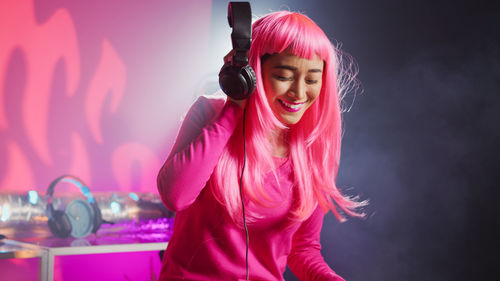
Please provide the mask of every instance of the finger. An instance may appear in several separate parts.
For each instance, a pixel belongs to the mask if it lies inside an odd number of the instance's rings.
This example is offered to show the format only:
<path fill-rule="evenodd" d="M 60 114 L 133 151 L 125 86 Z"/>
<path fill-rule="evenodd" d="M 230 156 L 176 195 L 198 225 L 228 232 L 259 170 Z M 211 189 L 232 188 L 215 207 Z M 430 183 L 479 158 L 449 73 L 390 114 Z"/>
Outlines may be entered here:
<path fill-rule="evenodd" d="M 232 61 L 232 57 L 234 56 L 235 52 L 235 50 L 234 49 L 230 51 L 224 58 L 224 63 L 227 63 Z"/>

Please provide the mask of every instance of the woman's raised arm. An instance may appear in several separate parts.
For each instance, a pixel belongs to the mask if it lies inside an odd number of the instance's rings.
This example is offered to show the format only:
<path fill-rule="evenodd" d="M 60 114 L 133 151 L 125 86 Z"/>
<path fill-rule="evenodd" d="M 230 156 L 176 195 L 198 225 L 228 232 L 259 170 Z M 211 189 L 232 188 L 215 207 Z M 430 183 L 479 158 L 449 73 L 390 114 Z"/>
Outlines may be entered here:
<path fill-rule="evenodd" d="M 202 96 L 191 107 L 184 120 L 170 155 L 160 170 L 157 179 L 158 189 L 163 203 L 173 211 L 179 211 L 184 209 L 194 202 L 209 179 L 226 144 L 233 133 L 243 112 L 240 106 L 233 102 L 222 99 L 215 99 Z"/>

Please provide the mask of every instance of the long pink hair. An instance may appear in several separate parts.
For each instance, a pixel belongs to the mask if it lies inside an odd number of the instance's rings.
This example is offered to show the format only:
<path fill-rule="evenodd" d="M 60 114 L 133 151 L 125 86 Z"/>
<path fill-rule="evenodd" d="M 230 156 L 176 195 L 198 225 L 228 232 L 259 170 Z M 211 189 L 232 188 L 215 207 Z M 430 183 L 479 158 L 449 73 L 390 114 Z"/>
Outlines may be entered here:
<path fill-rule="evenodd" d="M 267 101 L 261 77 L 261 60 L 264 55 L 288 51 L 297 56 L 312 60 L 316 54 L 325 62 L 322 89 L 318 99 L 305 113 L 300 121 L 289 129 L 289 155 L 294 175 L 294 196 L 290 218 L 294 221 L 306 220 L 319 203 L 324 212 L 331 210 L 341 222 L 345 219 L 345 214 L 361 217 L 365 216 L 356 209 L 367 204 L 361 201 L 342 194 L 336 185 L 336 180 L 340 159 L 342 128 L 341 111 L 341 97 L 346 86 L 345 81 L 352 81 L 352 77 L 343 77 L 339 53 L 321 29 L 305 15 L 284 11 L 269 14 L 257 20 L 253 25 L 252 45 L 249 54 L 249 63 L 255 71 L 257 78 L 256 90 L 247 102 L 246 123 L 246 166 L 243 178 L 243 189 L 246 200 L 250 200 L 264 207 L 272 205 L 262 185 L 263 175 L 275 169 L 268 132 L 287 128 L 274 115 Z M 222 154 L 210 180 L 211 189 L 216 199 L 223 204 L 234 221 L 240 224 L 242 210 L 239 191 L 239 182 L 243 161 L 242 121 L 241 121 Z M 249 222 L 258 220 L 258 214 L 246 213 Z"/>

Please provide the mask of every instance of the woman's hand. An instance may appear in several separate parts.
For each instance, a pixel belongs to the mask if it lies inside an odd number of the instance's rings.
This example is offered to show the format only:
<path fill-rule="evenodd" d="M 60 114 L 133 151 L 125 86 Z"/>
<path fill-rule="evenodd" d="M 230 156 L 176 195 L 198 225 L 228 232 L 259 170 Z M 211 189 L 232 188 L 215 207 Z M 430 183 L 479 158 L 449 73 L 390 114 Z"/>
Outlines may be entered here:
<path fill-rule="evenodd" d="M 232 62 L 232 57 L 234 56 L 235 52 L 234 48 L 233 50 L 232 50 L 227 54 L 224 56 L 223 61 L 224 59 L 224 64 L 229 63 L 227 62 Z"/>
<path fill-rule="evenodd" d="M 247 100 L 246 99 L 242 100 L 236 100 L 232 98 L 228 97 L 228 101 L 229 99 L 230 101 L 236 103 L 239 107 L 240 105 L 240 108 L 244 109 L 246 105 Z"/>

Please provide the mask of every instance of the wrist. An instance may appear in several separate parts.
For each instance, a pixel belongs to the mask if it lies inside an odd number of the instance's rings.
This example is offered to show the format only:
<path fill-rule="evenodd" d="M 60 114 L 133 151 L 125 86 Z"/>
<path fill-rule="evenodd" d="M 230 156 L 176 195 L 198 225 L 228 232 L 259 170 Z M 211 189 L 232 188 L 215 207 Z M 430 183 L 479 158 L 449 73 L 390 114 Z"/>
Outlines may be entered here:
<path fill-rule="evenodd" d="M 247 100 L 246 99 L 242 100 L 236 100 L 232 98 L 228 97 L 229 102 L 231 102 L 237 104 L 241 109 L 245 108 Z"/>

